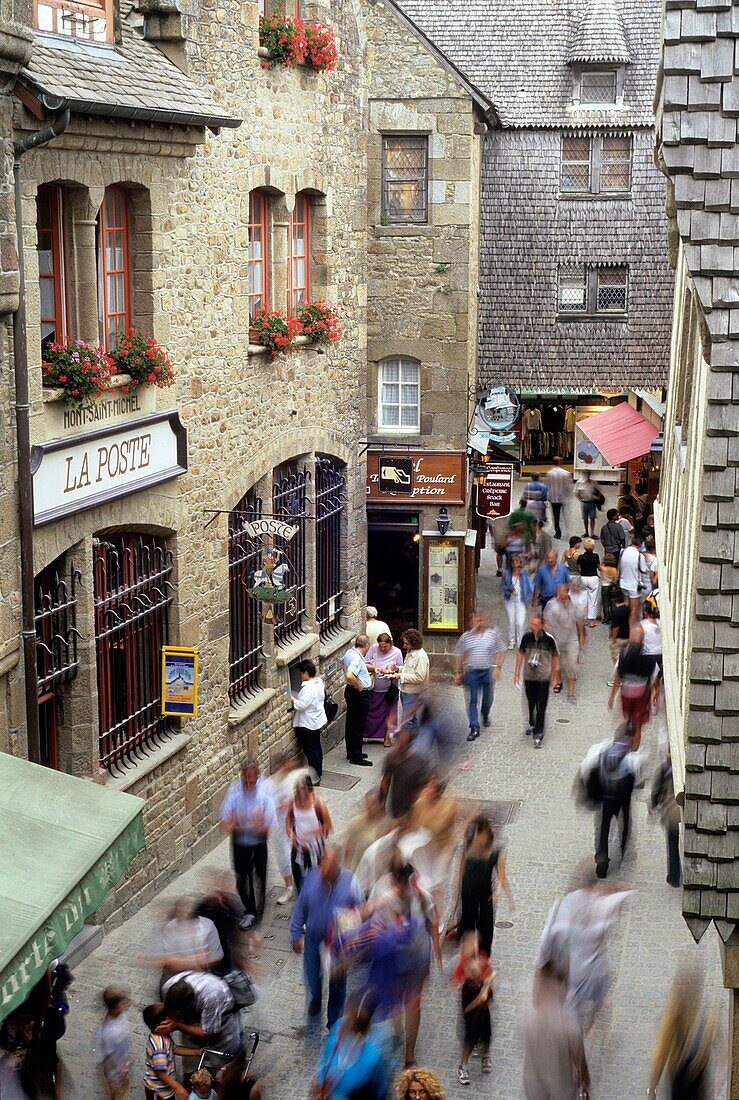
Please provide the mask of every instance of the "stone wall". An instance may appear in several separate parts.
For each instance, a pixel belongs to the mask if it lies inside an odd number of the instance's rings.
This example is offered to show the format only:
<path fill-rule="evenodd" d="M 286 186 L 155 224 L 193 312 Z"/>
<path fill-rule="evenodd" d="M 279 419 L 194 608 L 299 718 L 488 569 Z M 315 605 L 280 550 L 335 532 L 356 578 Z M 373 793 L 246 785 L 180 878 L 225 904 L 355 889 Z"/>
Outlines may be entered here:
<path fill-rule="evenodd" d="M 214 133 L 75 118 L 63 138 L 23 159 L 23 187 L 34 442 L 55 438 L 61 421 L 58 406 L 41 387 L 35 197 L 40 183 L 63 181 L 69 206 L 71 326 L 73 335 L 97 341 L 94 222 L 107 184 L 121 183 L 130 190 L 133 222 L 134 324 L 155 336 L 170 354 L 177 374 L 175 386 L 141 397 L 150 409 L 177 409 L 188 431 L 189 471 L 171 482 L 73 515 L 37 530 L 34 555 L 36 572 L 62 556 L 82 571 L 80 667 L 76 680 L 62 690 L 60 737 L 63 768 L 145 797 L 146 850 L 98 915 L 117 922 L 216 842 L 218 802 L 247 754 L 266 768 L 296 748 L 285 696 L 286 656 L 313 656 L 334 691 L 340 687 L 336 662 L 353 637 L 364 601 L 364 464 L 356 441 L 365 435 L 365 185 L 360 33 L 352 5 L 313 4 L 307 15 L 328 20 L 336 29 L 341 61 L 333 73 L 265 67 L 258 53 L 258 4 L 218 1 L 190 13 L 187 52 L 190 77 L 207 89 L 226 111 L 245 120 L 239 130 Z M 280 652 L 265 633 L 266 664 L 257 695 L 242 709 L 229 706 L 227 518 L 225 514 L 260 480 L 268 493 L 273 468 L 292 457 L 310 466 L 316 453 L 332 455 L 347 465 L 342 632 L 320 642 L 315 626 L 315 599 L 310 599 L 301 642 Z M 199 715 L 119 777 L 99 772 L 92 569 L 93 538 L 102 531 L 149 530 L 166 535 L 175 560 L 176 596 L 171 614 L 170 643 L 199 646 L 200 672 Z M 249 346 L 246 263 L 248 196 L 254 186 L 269 190 L 271 210 L 274 307 L 286 303 L 287 220 L 297 191 L 308 190 L 314 204 L 313 297 L 338 303 L 343 331 L 340 342 L 325 351 L 302 345 L 291 357 L 274 360 Z M 0 749 L 24 751 L 22 685 L 4 677 L 1 692 L 10 712 Z M 13 569 L 18 545 L 12 538 L 5 551 L 2 641 L 18 635 L 19 603 Z M 0 456 L 2 469 L 12 469 L 12 416 L 6 410 Z M 16 133 L 35 128 L 29 113 L 15 104 Z M 15 509 L 13 482 L 8 478 L 0 493 L 0 506 Z M 8 383 L 1 404 L 8 409 Z"/>

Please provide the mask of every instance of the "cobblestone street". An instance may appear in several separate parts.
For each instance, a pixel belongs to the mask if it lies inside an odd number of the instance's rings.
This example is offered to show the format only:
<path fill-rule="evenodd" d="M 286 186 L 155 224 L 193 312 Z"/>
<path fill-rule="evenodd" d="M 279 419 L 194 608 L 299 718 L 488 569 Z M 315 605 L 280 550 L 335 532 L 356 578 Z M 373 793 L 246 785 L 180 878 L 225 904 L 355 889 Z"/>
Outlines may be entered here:
<path fill-rule="evenodd" d="M 514 800 L 521 805 L 505 832 L 508 849 L 508 871 L 516 909 L 500 903 L 494 949 L 497 978 L 493 1016 L 493 1076 L 481 1078 L 477 1059 L 471 1063 L 472 1088 L 465 1090 L 456 1081 L 458 996 L 447 984 L 453 957 L 447 954 L 444 976 L 434 972 L 425 1004 L 418 1048 L 419 1062 L 438 1069 L 450 1097 L 464 1094 L 508 1100 L 521 1096 L 522 1042 L 519 1022 L 529 1000 L 537 938 L 552 902 L 562 892 L 578 858 L 592 853 L 592 817 L 575 810 L 570 791 L 575 770 L 591 743 L 608 735 L 613 721 L 606 707 L 609 664 L 604 625 L 590 631 L 574 705 L 562 694 L 551 699 L 546 740 L 538 753 L 524 734 L 520 693 L 512 686 L 513 654 L 508 654 L 496 694 L 491 727 L 462 757 L 462 765 L 452 783 L 455 792 L 466 798 Z M 610 954 L 614 981 L 609 1013 L 597 1023 L 590 1044 L 593 1097 L 627 1100 L 644 1095 L 651 1051 L 665 996 L 677 964 L 687 954 L 700 956 L 706 967 L 708 992 L 721 1005 L 722 1029 L 719 1050 L 723 1056 L 727 999 L 721 983 L 717 936 L 712 927 L 696 949 L 680 913 L 680 894 L 665 883 L 664 837 L 658 822 L 647 819 L 644 791 L 635 799 L 633 851 L 618 876 L 637 888 L 632 900 L 627 904 Z M 274 865 L 261 959 L 264 995 L 252 1021 L 264 1034 L 255 1065 L 265 1079 L 264 1096 L 280 1100 L 307 1098 L 322 1024 L 305 1025 L 301 961 L 289 951 L 288 913 L 275 908 L 277 882 Z M 76 970 L 68 1032 L 60 1047 L 73 1081 L 67 1095 L 75 1100 L 95 1100 L 103 1094 L 92 1051 L 99 1018 L 98 991 L 109 981 L 121 981 L 130 988 L 134 1004 L 129 1015 L 135 1027 L 139 1054 L 145 1043 L 139 1008 L 155 997 L 158 975 L 142 963 L 163 903 L 160 897 L 112 934 Z M 384 749 L 372 746 L 368 750 L 376 768 L 360 772 L 358 781 L 349 791 L 333 790 L 329 774 L 323 790 L 340 834 L 365 790 L 378 781 Z M 492 550 L 483 553 L 478 602 L 500 624 L 503 618 Z M 222 843 L 217 851 L 171 886 L 166 895 L 195 891 L 206 867 L 228 865 L 228 846 Z M 340 746 L 326 758 L 327 771 L 355 777 Z M 653 753 L 664 726 L 662 716 L 647 729 L 646 742 Z M 450 704 L 459 710 L 460 738 L 465 733 L 461 691 L 449 688 Z M 138 1065 L 134 1095 L 143 1095 Z M 714 1095 L 721 1096 L 724 1085 L 721 1071 Z"/>

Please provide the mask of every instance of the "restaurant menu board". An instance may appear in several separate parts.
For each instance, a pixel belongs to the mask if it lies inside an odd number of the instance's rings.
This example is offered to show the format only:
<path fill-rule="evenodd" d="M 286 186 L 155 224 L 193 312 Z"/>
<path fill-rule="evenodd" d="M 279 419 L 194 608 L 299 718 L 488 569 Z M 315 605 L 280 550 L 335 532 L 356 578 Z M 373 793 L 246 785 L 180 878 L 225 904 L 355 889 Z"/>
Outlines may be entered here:
<path fill-rule="evenodd" d="M 425 544 L 426 558 L 426 620 L 425 629 L 429 631 L 452 632 L 460 632 L 463 613 L 462 570 L 463 552 L 463 541 L 458 538 L 448 539 L 428 539 Z"/>

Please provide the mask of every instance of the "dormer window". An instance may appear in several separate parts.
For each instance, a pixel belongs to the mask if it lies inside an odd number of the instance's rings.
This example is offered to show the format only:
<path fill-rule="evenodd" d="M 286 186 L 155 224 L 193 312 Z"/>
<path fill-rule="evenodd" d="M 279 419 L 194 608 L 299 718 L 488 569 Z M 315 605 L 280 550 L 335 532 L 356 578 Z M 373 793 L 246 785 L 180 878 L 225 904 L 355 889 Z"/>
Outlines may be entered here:
<path fill-rule="evenodd" d="M 54 0 L 35 0 L 35 26 L 37 30 L 98 42 L 113 43 L 113 0 Z"/>
<path fill-rule="evenodd" d="M 623 101 L 624 66 L 608 67 L 610 68 L 583 66 L 573 70 L 573 106 L 585 108 L 601 108 L 622 106 Z"/>

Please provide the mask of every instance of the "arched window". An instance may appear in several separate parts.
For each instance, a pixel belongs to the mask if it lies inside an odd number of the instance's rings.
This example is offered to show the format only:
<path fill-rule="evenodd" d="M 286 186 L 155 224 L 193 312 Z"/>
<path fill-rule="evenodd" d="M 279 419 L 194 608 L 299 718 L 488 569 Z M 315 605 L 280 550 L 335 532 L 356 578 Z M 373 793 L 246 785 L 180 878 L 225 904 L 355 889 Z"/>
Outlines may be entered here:
<path fill-rule="evenodd" d="M 289 565 L 288 586 L 294 593 L 294 602 L 292 607 L 288 604 L 276 606 L 274 636 L 276 644 L 280 644 L 300 633 L 307 605 L 306 545 L 307 503 L 307 487 L 310 476 L 309 472 L 299 466 L 298 460 L 291 460 L 276 468 L 273 473 L 273 486 L 272 509 L 275 516 L 298 528 L 290 540 L 274 537 L 274 547 L 285 559 Z"/>
<path fill-rule="evenodd" d="M 101 765 L 111 771 L 122 770 L 145 758 L 146 750 L 169 731 L 161 713 L 162 646 L 169 641 L 169 610 L 174 598 L 174 588 L 171 579 L 174 566 L 172 554 L 164 539 L 150 534 L 119 533 L 97 537 L 94 541 L 94 600 L 99 719 L 99 749 Z"/>
<path fill-rule="evenodd" d="M 258 189 L 250 192 L 249 201 L 248 245 L 247 261 L 248 265 L 248 301 L 250 318 L 255 316 L 269 305 L 268 223 L 267 219 L 268 203 L 266 194 Z"/>
<path fill-rule="evenodd" d="M 129 226 L 129 196 L 124 188 L 117 186 L 106 187 L 103 203 L 98 216 L 98 258 L 99 312 L 101 331 L 101 344 L 107 352 L 113 352 L 122 337 L 132 326 L 130 237 Z"/>
<path fill-rule="evenodd" d="M 296 195 L 295 208 L 289 219 L 288 234 L 289 253 L 288 258 L 288 312 L 294 316 L 300 305 L 311 301 L 311 203 L 308 195 L 302 192 Z"/>
<path fill-rule="evenodd" d="M 57 185 L 40 186 L 37 195 L 37 249 L 39 274 L 40 320 L 42 349 L 49 343 L 63 342 L 67 335 L 66 270 L 66 259 L 63 228 L 63 190 Z"/>
<path fill-rule="evenodd" d="M 262 606 L 248 591 L 255 586 L 255 573 L 262 567 L 262 547 L 259 540 L 250 536 L 246 524 L 262 514 L 262 502 L 251 489 L 238 503 L 229 517 L 229 698 L 234 705 L 259 688 L 259 675 L 263 662 L 262 640 Z"/>
<path fill-rule="evenodd" d="M 402 433 L 411 433 L 420 431 L 420 363 L 416 360 L 408 358 L 393 358 L 382 361 L 378 368 L 378 430 Z"/>
<path fill-rule="evenodd" d="M 315 490 L 316 586 L 316 617 L 320 634 L 324 635 L 340 627 L 340 619 L 343 597 L 341 559 L 342 537 L 342 521 L 346 491 L 346 466 L 330 456 L 316 456 Z"/>

